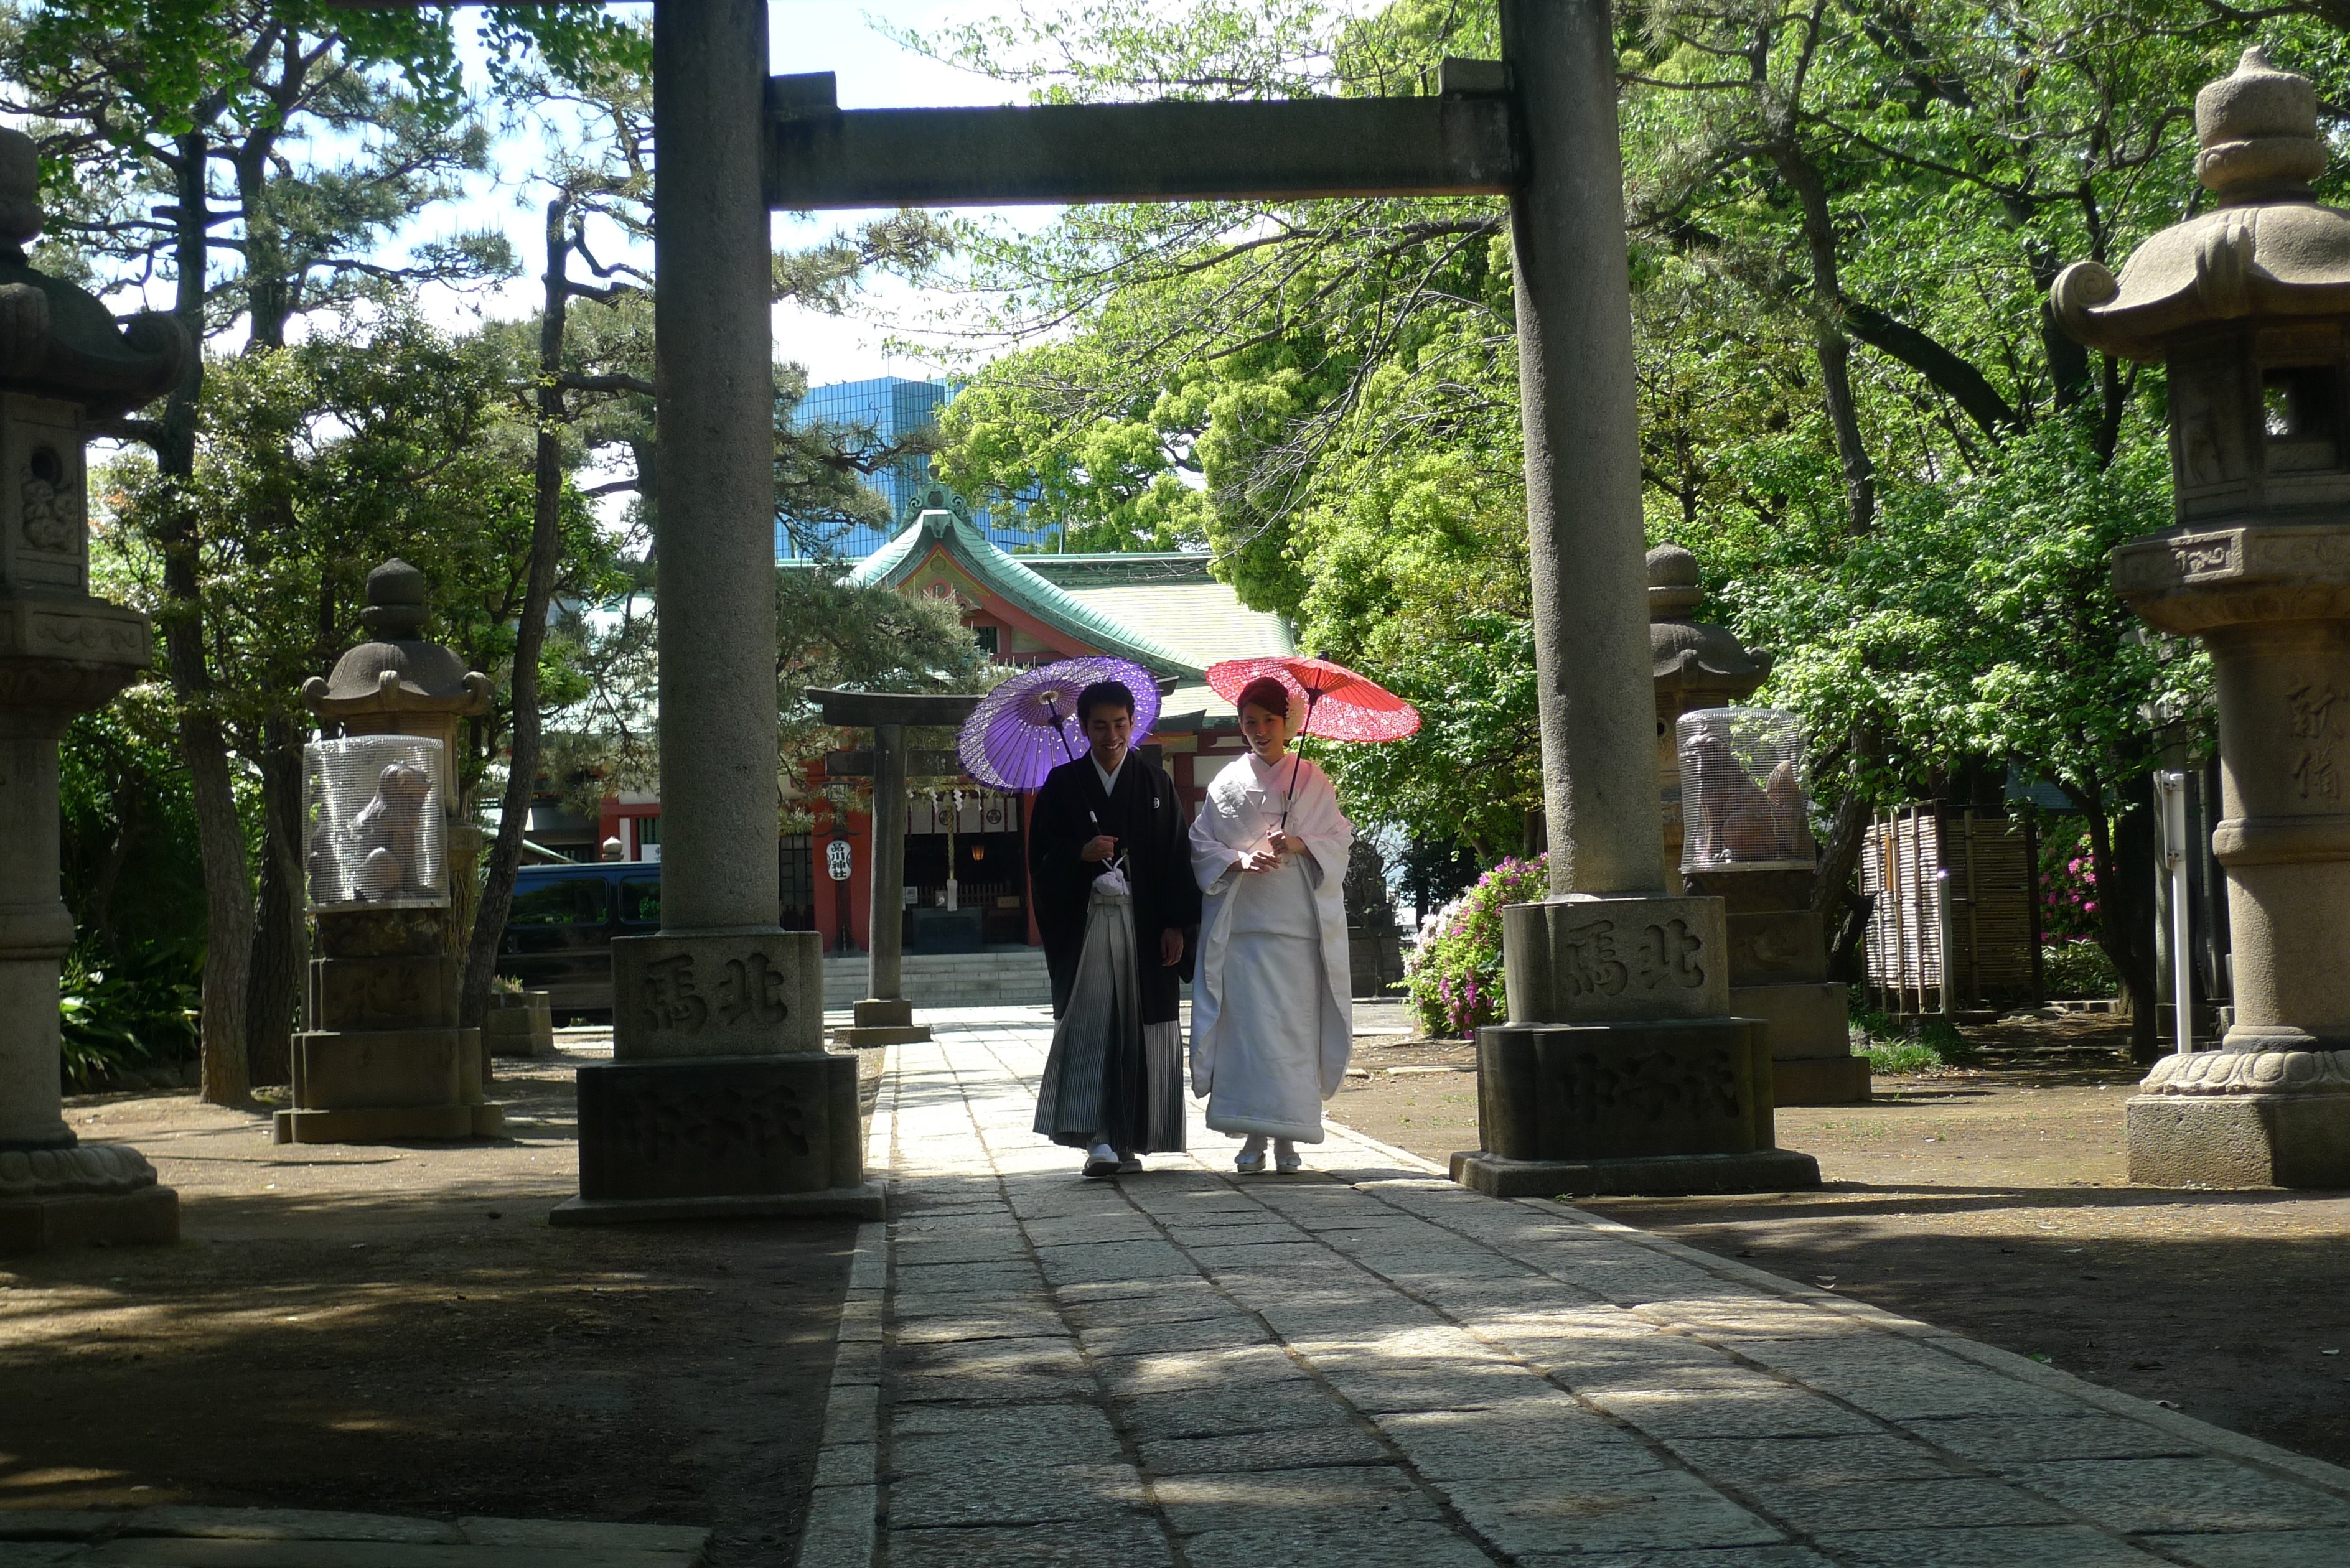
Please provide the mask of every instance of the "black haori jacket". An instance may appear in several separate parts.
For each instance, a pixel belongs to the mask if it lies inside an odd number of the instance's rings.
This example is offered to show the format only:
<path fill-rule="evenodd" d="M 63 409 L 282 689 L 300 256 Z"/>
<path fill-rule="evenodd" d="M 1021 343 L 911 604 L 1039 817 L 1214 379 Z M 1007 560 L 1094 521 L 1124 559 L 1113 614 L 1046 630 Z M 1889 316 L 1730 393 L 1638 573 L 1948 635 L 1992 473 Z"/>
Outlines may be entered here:
<path fill-rule="evenodd" d="M 1087 903 L 1093 881 L 1107 867 L 1080 859 L 1082 846 L 1099 832 L 1115 836 L 1134 891 L 1133 913 L 1141 1017 L 1145 1025 L 1179 1020 L 1180 980 L 1189 972 L 1201 915 L 1201 896 L 1191 867 L 1185 821 L 1174 786 L 1165 772 L 1130 750 L 1118 774 L 1115 794 L 1106 796 L 1090 754 L 1054 769 L 1038 792 L 1028 834 L 1027 853 L 1036 914 L 1051 978 L 1055 1016 L 1066 1007 L 1082 953 Z M 1170 968 L 1158 962 L 1159 933 L 1164 929 L 1180 929 L 1186 938 L 1182 962 Z"/>

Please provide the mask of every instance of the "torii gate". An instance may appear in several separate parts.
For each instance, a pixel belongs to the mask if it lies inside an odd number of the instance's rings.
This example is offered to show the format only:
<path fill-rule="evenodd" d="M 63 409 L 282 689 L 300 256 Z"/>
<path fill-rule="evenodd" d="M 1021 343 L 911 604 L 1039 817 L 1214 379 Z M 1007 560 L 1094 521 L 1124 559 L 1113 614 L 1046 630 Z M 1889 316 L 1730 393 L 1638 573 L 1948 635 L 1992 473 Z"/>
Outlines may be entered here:
<path fill-rule="evenodd" d="M 1509 197 L 1552 899 L 1510 916 L 1511 1024 L 1481 1039 L 1484 1153 L 1456 1158 L 1456 1172 L 1486 1190 L 1599 1191 L 1618 1176 L 1586 1176 L 1592 1163 L 1641 1166 L 1638 1190 L 1667 1189 L 1661 1164 L 1771 1154 L 1768 1057 L 1759 1026 L 1727 1019 L 1726 929 L 1719 899 L 1665 898 L 1660 883 L 1634 362 L 1612 36 L 1607 0 L 1501 0 L 1502 62 L 1447 62 L 1436 98 L 840 111 L 828 76 L 768 78 L 767 0 L 659 0 L 654 8 L 659 506 L 663 929 L 656 942 L 678 963 L 706 946 L 711 961 L 776 931 L 775 673 L 769 209 L 1487 193 Z M 1734 1086 L 1701 1115 L 1595 1143 L 1575 1130 L 1623 1109 L 1571 1063 L 1596 1051 L 1607 1059 L 1600 1078 L 1632 1097 L 1658 1073 Z M 625 1003 L 616 1016 L 616 1057 L 791 1047 L 631 1038 Z M 1804 1184 L 1783 1159 L 1689 1176 L 1698 1187 Z M 1543 1042 L 1565 1024 L 1578 1038 Z"/>
<path fill-rule="evenodd" d="M 785 209 L 1445 193 L 1506 194 L 1511 205 L 1545 790 L 1557 895 L 1657 891 L 1658 843 L 1633 354 L 1612 42 L 1606 0 L 1503 0 L 1503 62 L 1448 62 L 1437 98 L 840 111 L 827 76 L 769 78 L 764 0 L 662 0 L 655 7 L 656 297 L 660 397 L 660 551 L 666 597 L 695 612 L 661 618 L 664 920 L 671 930 L 730 929 L 773 920 L 772 858 L 743 852 L 770 836 L 774 769 L 771 422 L 767 207 Z"/>

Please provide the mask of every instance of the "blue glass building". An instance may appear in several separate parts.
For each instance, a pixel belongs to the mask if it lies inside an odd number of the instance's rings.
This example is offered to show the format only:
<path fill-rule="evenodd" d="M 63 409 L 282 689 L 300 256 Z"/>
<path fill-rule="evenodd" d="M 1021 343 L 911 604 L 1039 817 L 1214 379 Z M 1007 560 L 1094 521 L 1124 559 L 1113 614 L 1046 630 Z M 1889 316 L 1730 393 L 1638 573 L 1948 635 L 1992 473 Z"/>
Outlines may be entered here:
<path fill-rule="evenodd" d="M 892 445 L 935 422 L 960 389 L 958 382 L 882 377 L 811 388 L 789 416 L 795 428 L 827 425 L 839 431 L 846 445 Z M 889 503 L 889 524 L 851 524 L 831 520 L 789 520 L 779 514 L 775 527 L 777 559 L 803 558 L 819 552 L 849 559 L 868 557 L 895 536 L 920 513 L 931 488 L 929 456 L 917 454 L 901 457 L 864 481 Z M 1024 526 L 1024 508 L 1016 506 L 1000 524 L 983 509 L 971 514 L 990 541 L 1008 549 L 1038 543 L 1051 531 Z"/>

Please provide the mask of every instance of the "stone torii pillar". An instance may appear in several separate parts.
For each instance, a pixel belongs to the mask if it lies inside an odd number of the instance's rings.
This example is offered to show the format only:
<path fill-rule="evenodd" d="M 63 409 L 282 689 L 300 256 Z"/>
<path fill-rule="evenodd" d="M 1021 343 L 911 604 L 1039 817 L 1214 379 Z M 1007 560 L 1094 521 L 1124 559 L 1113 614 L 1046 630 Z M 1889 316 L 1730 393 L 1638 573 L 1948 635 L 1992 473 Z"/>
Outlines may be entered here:
<path fill-rule="evenodd" d="M 2217 207 L 2152 236 L 2115 275 L 2095 261 L 2069 266 L 2052 286 L 2052 309 L 2066 331 L 2093 348 L 2168 366 L 2177 526 L 2117 546 L 2111 560 L 2116 591 L 2153 627 L 2204 640 L 2215 671 L 2223 818 L 2213 834 L 2213 855 L 2226 869 L 2233 948 L 2234 1021 L 2217 1050 L 2173 1054 L 2158 1063 L 2126 1106 L 2126 1146 L 2131 1180 L 2154 1186 L 2350 1187 L 2350 213 L 2315 203 L 2310 183 L 2328 164 L 2311 82 L 2274 67 L 2257 47 L 2197 96 L 2198 174 Z"/>
<path fill-rule="evenodd" d="M 902 997 L 902 914 L 908 765 L 905 732 L 908 727 L 961 725 L 981 700 L 978 694 L 905 694 L 811 689 L 806 694 L 828 724 L 873 730 L 874 742 L 869 765 L 872 791 L 868 997 L 854 1002 L 854 1023 L 835 1035 L 841 1044 L 863 1048 L 929 1040 L 929 1028 L 913 1023 L 910 1002 Z M 852 760 L 834 776 L 857 776 Z"/>
<path fill-rule="evenodd" d="M 660 171 L 655 232 L 659 479 L 655 531 L 663 607 L 659 625 L 660 784 L 664 820 L 660 932 L 614 941 L 614 1060 L 578 1071 L 581 1193 L 551 1214 L 555 1223 L 757 1215 L 882 1214 L 882 1193 L 864 1181 L 855 1059 L 823 1051 L 820 938 L 779 928 L 776 642 L 769 221 L 759 201 L 767 54 L 766 0 L 664 0 L 654 7 L 654 108 Z"/>
<path fill-rule="evenodd" d="M 177 382 L 193 348 L 175 317 L 140 314 L 123 331 L 96 297 L 28 266 L 22 247 L 41 232 L 36 146 L 23 132 L 0 129 L 0 1254 L 80 1242 L 164 1242 L 178 1239 L 178 1199 L 134 1147 L 80 1142 L 61 1117 L 58 966 L 75 940 L 74 919 L 60 898 L 58 742 L 75 714 L 101 706 L 150 665 L 151 642 L 145 617 L 88 595 L 85 425 L 144 403 Z"/>

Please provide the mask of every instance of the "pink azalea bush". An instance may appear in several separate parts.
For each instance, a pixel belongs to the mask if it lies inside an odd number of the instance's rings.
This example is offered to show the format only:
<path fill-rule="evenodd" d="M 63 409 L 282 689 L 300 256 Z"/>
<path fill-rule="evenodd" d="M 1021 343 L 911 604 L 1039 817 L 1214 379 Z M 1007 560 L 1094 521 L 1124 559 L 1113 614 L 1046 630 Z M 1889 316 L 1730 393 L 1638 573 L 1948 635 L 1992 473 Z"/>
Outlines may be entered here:
<path fill-rule="evenodd" d="M 1404 969 L 1408 1000 L 1420 1032 L 1430 1037 L 1467 1037 L 1482 1026 L 1503 1022 L 1507 1014 L 1503 964 L 1503 907 L 1541 898 L 1547 889 L 1546 855 L 1529 859 L 1506 858 L 1485 873 L 1472 888 L 1424 919 Z"/>
<path fill-rule="evenodd" d="M 2046 993 L 2053 997 L 2104 997 L 2117 994 L 2120 983 L 2111 962 L 2096 941 L 2100 900 L 2089 833 L 2085 827 L 2068 833 L 2053 822 L 2041 841 L 2039 867 L 2043 934 L 2043 974 Z"/>
<path fill-rule="evenodd" d="M 2085 827 L 2069 836 L 2053 823 L 2040 845 L 2040 882 L 2043 935 L 2052 942 L 2093 939 L 2098 931 L 2098 891 L 2089 835 Z"/>

